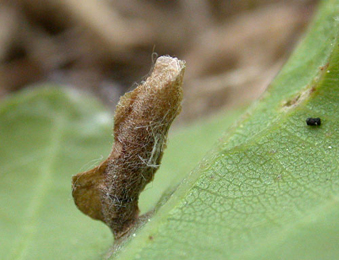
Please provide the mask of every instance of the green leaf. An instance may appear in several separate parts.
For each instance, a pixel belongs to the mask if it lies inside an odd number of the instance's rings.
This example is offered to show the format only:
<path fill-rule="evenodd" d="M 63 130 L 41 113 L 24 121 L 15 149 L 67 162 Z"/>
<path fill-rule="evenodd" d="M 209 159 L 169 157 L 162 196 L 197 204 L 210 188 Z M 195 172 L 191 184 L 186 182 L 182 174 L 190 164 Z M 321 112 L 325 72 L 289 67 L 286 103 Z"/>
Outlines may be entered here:
<path fill-rule="evenodd" d="M 108 155 L 112 146 L 112 116 L 94 99 L 70 90 L 52 87 L 25 91 L 10 98 L 0 105 L 0 206 L 0 259 L 102 259 L 112 244 L 113 238 L 108 228 L 100 222 L 92 220 L 80 212 L 74 204 L 71 194 L 71 176 L 81 171 L 87 170 L 96 165 Z M 175 186 L 189 170 L 194 167 L 221 133 L 225 126 L 229 125 L 239 116 L 239 112 L 228 116 L 219 117 L 209 122 L 199 123 L 171 135 L 163 162 L 163 171 L 157 175 L 155 181 L 143 193 L 140 204 L 143 213 L 151 209 L 170 185 Z M 177 170 L 173 171 L 173 164 L 178 164 Z M 186 150 L 189 144 L 195 151 Z M 197 139 L 202 141 L 194 143 Z"/>
<path fill-rule="evenodd" d="M 105 156 L 109 153 L 111 138 L 111 116 L 103 110 L 102 106 L 85 96 L 80 96 L 76 93 L 54 89 L 29 92 L 24 92 L 2 103 L 0 110 L 0 226 L 1 233 L 0 240 L 0 259 L 100 259 L 111 243 L 111 235 L 109 230 L 102 224 L 84 216 L 74 205 L 71 193 L 70 176 L 100 160 L 100 155 Z"/>
<path fill-rule="evenodd" d="M 116 259 L 318 259 L 337 259 L 339 254 L 339 169 L 338 165 L 339 115 L 339 56 L 338 25 L 339 1 L 323 1 L 316 19 L 303 42 L 257 104 L 250 109 L 234 130 L 229 132 L 197 169 L 189 175 L 149 222 L 124 244 L 117 255 Z M 309 117 L 321 117 L 322 125 L 318 127 L 307 126 L 305 120 Z"/>

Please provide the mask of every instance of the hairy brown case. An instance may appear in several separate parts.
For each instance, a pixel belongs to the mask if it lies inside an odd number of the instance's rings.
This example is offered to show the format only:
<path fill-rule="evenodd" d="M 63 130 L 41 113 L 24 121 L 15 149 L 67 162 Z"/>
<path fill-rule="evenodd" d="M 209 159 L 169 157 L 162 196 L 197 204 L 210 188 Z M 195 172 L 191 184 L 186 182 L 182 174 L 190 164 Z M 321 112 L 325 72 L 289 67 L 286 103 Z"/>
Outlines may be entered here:
<path fill-rule="evenodd" d="M 105 222 L 111 229 L 116 239 L 123 236 L 130 228 L 137 219 L 139 211 L 138 204 L 139 194 L 153 178 L 155 173 L 159 167 L 166 144 L 168 130 L 175 117 L 180 113 L 182 97 L 182 84 L 185 67 L 185 62 L 167 56 L 163 56 L 158 58 L 151 74 L 144 83 L 140 85 L 134 90 L 121 97 L 116 109 L 114 120 L 114 144 L 111 153 L 107 159 L 98 166 L 91 170 L 73 176 L 73 197 L 76 205 L 83 213 L 95 219 Z"/>

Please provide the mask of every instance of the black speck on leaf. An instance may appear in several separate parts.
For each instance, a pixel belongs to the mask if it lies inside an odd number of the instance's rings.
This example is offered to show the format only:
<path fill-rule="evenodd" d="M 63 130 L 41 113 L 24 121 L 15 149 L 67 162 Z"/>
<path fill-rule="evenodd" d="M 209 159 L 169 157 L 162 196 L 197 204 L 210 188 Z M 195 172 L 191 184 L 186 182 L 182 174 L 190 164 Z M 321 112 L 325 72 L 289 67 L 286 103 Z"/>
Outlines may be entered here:
<path fill-rule="evenodd" d="M 307 118 L 306 121 L 307 125 L 310 126 L 320 126 L 321 124 L 321 119 L 319 118 Z"/>

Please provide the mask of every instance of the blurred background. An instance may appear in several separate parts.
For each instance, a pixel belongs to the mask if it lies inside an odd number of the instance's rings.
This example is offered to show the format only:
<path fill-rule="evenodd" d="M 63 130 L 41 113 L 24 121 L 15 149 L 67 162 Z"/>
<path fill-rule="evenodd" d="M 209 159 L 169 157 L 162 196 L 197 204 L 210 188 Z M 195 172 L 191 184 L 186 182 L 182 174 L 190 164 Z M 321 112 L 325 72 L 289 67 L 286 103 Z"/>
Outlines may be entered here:
<path fill-rule="evenodd" d="M 171 55 L 187 61 L 187 67 L 184 85 L 184 106 L 179 122 L 190 121 L 223 109 L 246 103 L 259 97 L 279 70 L 306 28 L 318 1 L 314 0 L 171 0 L 163 1 L 147 0 L 0 0 L 0 100 L 10 93 L 42 83 L 51 82 L 90 92 L 102 100 L 112 112 L 122 94 L 134 88 L 139 81 L 144 80 L 158 55 Z"/>

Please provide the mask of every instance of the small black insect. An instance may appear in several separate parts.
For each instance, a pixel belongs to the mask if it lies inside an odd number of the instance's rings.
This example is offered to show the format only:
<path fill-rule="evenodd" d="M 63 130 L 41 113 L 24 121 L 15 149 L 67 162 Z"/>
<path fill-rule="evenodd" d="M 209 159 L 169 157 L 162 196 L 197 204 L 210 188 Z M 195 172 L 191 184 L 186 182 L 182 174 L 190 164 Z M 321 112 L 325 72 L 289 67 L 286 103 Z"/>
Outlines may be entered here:
<path fill-rule="evenodd" d="M 307 125 L 312 126 L 320 126 L 321 124 L 321 119 L 319 118 L 307 118 L 306 121 Z"/>

